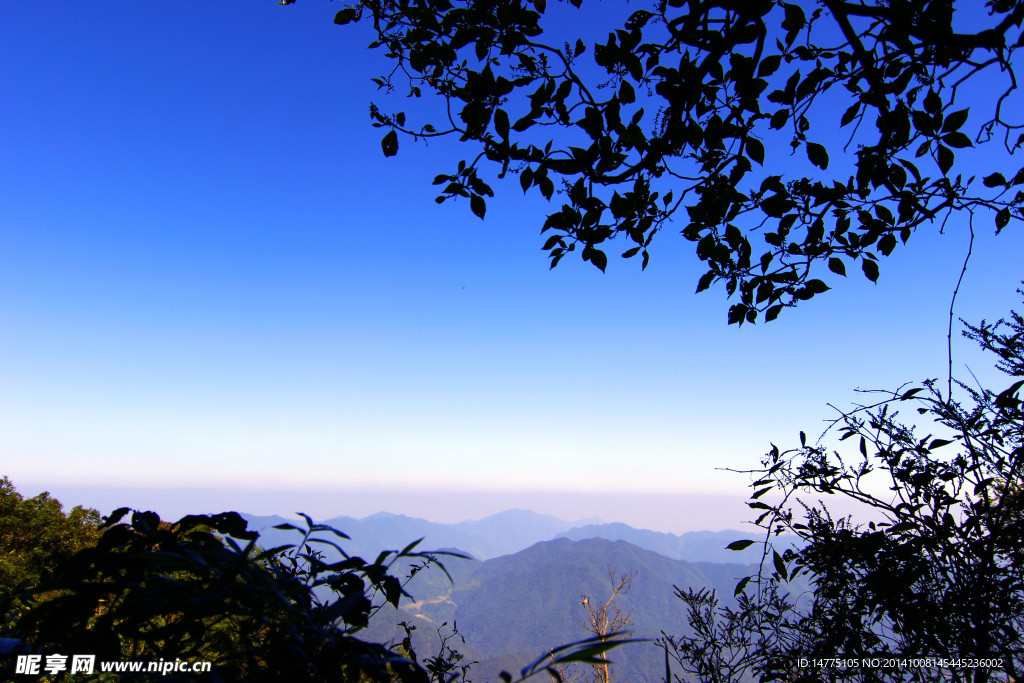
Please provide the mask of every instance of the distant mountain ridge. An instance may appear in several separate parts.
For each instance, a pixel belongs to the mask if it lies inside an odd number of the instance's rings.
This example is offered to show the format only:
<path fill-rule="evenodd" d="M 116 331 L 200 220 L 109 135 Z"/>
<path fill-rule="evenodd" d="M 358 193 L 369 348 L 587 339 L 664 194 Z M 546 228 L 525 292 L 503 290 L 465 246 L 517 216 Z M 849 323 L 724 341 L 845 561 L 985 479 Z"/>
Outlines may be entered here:
<path fill-rule="evenodd" d="M 383 512 L 359 519 L 345 515 L 318 521 L 334 527 L 351 537 L 344 544 L 347 553 L 374 556 L 382 550 L 403 548 L 412 541 L 423 538 L 420 549 L 456 548 L 481 560 L 517 552 L 538 542 L 548 540 L 577 526 L 602 521 L 591 519 L 569 522 L 556 517 L 525 510 L 507 510 L 484 518 L 451 524 L 432 522 L 424 519 Z M 271 528 L 287 522 L 303 528 L 304 522 L 277 516 L 257 516 L 242 513 L 250 528 L 259 531 L 269 545 L 276 545 L 294 540 L 295 535 Z"/>
<path fill-rule="evenodd" d="M 761 562 L 763 546 L 756 543 L 741 551 L 729 550 L 725 548 L 734 541 L 749 538 L 757 540 L 758 536 L 736 530 L 686 532 L 681 535 L 635 528 L 621 523 L 580 525 L 558 535 L 557 538 L 566 538 L 576 540 L 599 538 L 615 541 L 621 540 L 669 558 L 694 562 L 733 563 L 753 564 Z M 775 541 L 776 548 L 788 547 L 788 543 Z"/>
<path fill-rule="evenodd" d="M 405 547 L 411 541 L 422 538 L 420 549 L 455 548 L 481 560 L 513 554 L 540 542 L 562 537 L 572 540 L 599 538 L 615 541 L 621 540 L 672 559 L 701 562 L 756 563 L 761 561 L 761 550 L 757 544 L 743 551 L 729 551 L 724 548 L 735 540 L 758 537 L 736 530 L 687 532 L 681 535 L 635 528 L 621 523 L 608 523 L 591 519 L 570 522 L 557 517 L 524 510 L 508 510 L 481 519 L 449 524 L 433 522 L 423 519 L 383 512 L 359 519 L 346 516 L 333 517 L 320 522 L 335 527 L 352 538 L 343 545 L 348 553 L 374 557 L 380 551 Z M 287 522 L 302 527 L 303 522 L 276 516 L 258 516 L 243 514 L 252 529 L 260 531 L 265 543 L 271 546 L 294 541 L 295 535 L 271 528 Z"/>

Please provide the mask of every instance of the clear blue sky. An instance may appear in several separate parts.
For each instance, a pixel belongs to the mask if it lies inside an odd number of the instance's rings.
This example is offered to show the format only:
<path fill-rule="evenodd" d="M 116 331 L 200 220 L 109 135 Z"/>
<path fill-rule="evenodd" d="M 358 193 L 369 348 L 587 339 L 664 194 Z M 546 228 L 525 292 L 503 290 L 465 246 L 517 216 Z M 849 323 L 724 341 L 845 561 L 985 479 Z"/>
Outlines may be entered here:
<path fill-rule="evenodd" d="M 159 506 L 169 515 L 230 506 L 253 512 L 363 514 L 385 509 L 447 521 L 518 506 L 671 530 L 739 525 L 743 506 L 685 505 L 691 494 L 742 496 L 747 480 L 715 468 L 753 466 L 771 441 L 790 446 L 799 429 L 816 430 L 830 414 L 825 402 L 848 403 L 855 387 L 888 387 L 945 373 L 945 314 L 967 245 L 965 226 L 952 221 L 945 236 L 923 231 L 885 262 L 877 286 L 858 275 L 769 325 L 727 327 L 724 290 L 692 294 L 701 269 L 689 243 L 669 230 L 658 238 L 646 273 L 636 261 L 613 260 L 607 273 L 568 259 L 552 272 L 540 247 L 545 201 L 522 194 L 515 179 L 500 185 L 483 222 L 463 204 L 435 205 L 431 178 L 450 169 L 460 150 L 455 140 L 423 146 L 403 140 L 398 157 L 384 159 L 367 111 L 370 100 L 395 108 L 369 81 L 387 66 L 362 29 L 331 24 L 339 5 L 310 0 L 285 8 L 270 2 L 164 3 L 35 1 L 0 5 L 0 340 L 0 469 L 27 495 L 47 488 L 70 504 Z M 957 311 L 969 320 L 1000 317 L 1016 302 L 1024 240 L 1016 223 L 997 239 L 984 220 Z M 972 356 L 960 345 L 957 368 Z"/>

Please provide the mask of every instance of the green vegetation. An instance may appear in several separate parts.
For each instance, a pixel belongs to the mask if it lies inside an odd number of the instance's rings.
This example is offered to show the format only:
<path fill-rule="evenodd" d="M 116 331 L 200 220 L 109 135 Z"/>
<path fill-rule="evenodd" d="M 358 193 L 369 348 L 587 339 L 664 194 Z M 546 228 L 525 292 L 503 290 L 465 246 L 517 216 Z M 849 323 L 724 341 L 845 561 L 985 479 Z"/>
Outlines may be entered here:
<path fill-rule="evenodd" d="M 1019 492 L 1024 476 L 1024 404 L 1019 395 L 1024 382 L 1024 319 L 1015 311 L 1009 321 L 967 327 L 966 335 L 1000 358 L 996 366 L 1014 379 L 1001 392 L 960 384 L 968 400 L 961 402 L 942 394 L 931 380 L 918 387 L 871 393 L 879 399 L 841 414 L 830 429 L 858 446 L 853 457 L 808 442 L 801 432 L 799 448 L 783 452 L 773 446 L 758 470 L 750 507 L 760 512 L 769 569 L 736 587 L 742 601 L 737 609 L 723 608 L 711 591 L 680 591 L 696 635 L 669 641 L 681 667 L 704 681 L 742 681 L 754 673 L 764 680 L 880 681 L 959 681 L 1020 680 L 1024 671 L 1024 513 Z M 860 503 L 867 519 L 858 526 L 849 518 L 834 518 L 823 504 L 803 506 L 802 516 L 792 509 L 801 496 L 837 496 Z M 771 538 L 782 531 L 797 535 L 805 544 L 779 553 L 771 548 Z M 803 601 L 786 591 L 791 581 L 802 574 L 810 580 L 814 592 Z M 911 406 L 932 432 L 923 435 L 897 411 Z M 854 663 L 840 667 L 819 664 L 838 656 Z M 938 666 L 928 661 L 958 660 L 982 664 Z M 863 662 L 896 662 L 885 670 Z"/>
<path fill-rule="evenodd" d="M 60 502 L 45 492 L 27 500 L 21 496 L 6 476 L 0 480 L 0 600 L 9 598 L 19 585 L 38 583 L 57 563 L 83 548 L 93 545 L 98 537 L 101 518 L 98 511 L 77 506 L 65 514 Z"/>
<path fill-rule="evenodd" d="M 458 554 L 417 552 L 415 542 L 398 552 L 382 552 L 372 563 L 346 553 L 338 543 L 348 539 L 341 531 L 307 520 L 307 528 L 281 525 L 302 535 L 297 543 L 265 550 L 256 545 L 257 536 L 237 513 L 187 516 L 174 523 L 163 522 L 155 512 L 133 512 L 124 507 L 105 519 L 95 543 L 67 556 L 50 555 L 37 580 L 22 585 L 4 601 L 4 637 L 17 641 L 21 651 L 46 653 L 65 652 L 95 654 L 97 661 L 173 661 L 177 659 L 212 662 L 209 680 L 370 681 L 408 682 L 449 681 L 448 673 L 459 671 L 460 653 L 448 647 L 419 663 L 407 640 L 395 648 L 376 644 L 359 637 L 375 613 L 407 596 L 402 581 L 391 573 L 395 566 L 412 566 L 412 574 L 439 562 L 437 556 Z M 592 661 L 617 642 L 583 641 L 565 647 L 548 663 L 546 654 L 521 671 L 521 681 L 564 661 Z M 139 674 L 137 680 L 195 680 L 195 676 Z M 333 547 L 343 558 L 328 564 L 317 547 Z M 5 657 L 0 672 L 13 675 L 14 661 Z M 0 548 L 6 555 L 17 553 L 17 546 Z M 18 496 L 8 481 L 12 500 Z"/>
<path fill-rule="evenodd" d="M 382 672 L 393 672 L 402 681 L 425 680 L 414 665 L 384 648 L 360 642 L 351 635 L 365 625 L 374 607 L 366 591 L 376 591 L 394 605 L 403 592 L 397 579 L 386 574 L 392 555 L 384 555 L 371 565 L 356 558 L 328 570 L 309 545 L 261 551 L 255 546 L 256 535 L 246 531 L 244 522 L 236 513 L 187 517 L 174 524 L 163 523 L 154 512 L 132 512 L 129 523 L 120 522 L 130 511 L 122 508 L 104 522 L 104 532 L 96 544 L 57 564 L 52 573 L 22 595 L 26 608 L 13 624 L 13 633 L 33 649 L 45 652 L 76 652 L 96 654 L 98 661 L 180 659 L 211 661 L 214 673 L 226 680 L 327 680 L 340 671 L 352 680 L 364 675 L 378 681 Z M 338 598 L 328 603 L 318 599 L 315 589 L 326 585 L 338 592 Z M 393 557 L 417 557 L 410 547 Z M 234 538 L 248 540 L 241 547 Z"/>
<path fill-rule="evenodd" d="M 636 11 L 602 43 L 545 34 L 546 0 L 367 0 L 337 12 L 336 24 L 369 19 L 395 70 L 377 80 L 384 91 L 402 85 L 414 98 L 432 90 L 449 104 L 446 123 L 412 126 L 405 113 L 370 109 L 386 156 L 397 154 L 400 134 L 416 138 L 455 135 L 479 152 L 436 178 L 442 200 L 463 197 L 481 219 L 493 190 L 479 174 L 487 163 L 551 200 L 559 184 L 563 203 L 543 223 L 552 267 L 571 251 L 604 271 L 606 242 L 619 235 L 631 243 L 621 256 L 648 262 L 653 237 L 676 218 L 707 269 L 696 290 L 722 282 L 730 298 L 729 323 L 766 321 L 830 288 L 821 277 L 845 276 L 850 265 L 877 281 L 879 263 L 919 229 L 958 216 L 973 234 L 975 216 L 988 216 L 998 232 L 1024 216 L 1024 171 L 999 165 L 1024 142 L 1002 107 L 1015 88 L 1014 55 L 1023 43 L 1024 1 L 991 0 L 966 23 L 950 0 L 823 1 L 809 14 L 797 4 L 771 0 L 667 0 Z M 876 394 L 877 401 L 841 413 L 828 434 L 858 445 L 852 460 L 822 440 L 782 452 L 773 445 L 756 474 L 750 505 L 765 533 L 763 570 L 739 583 L 731 605 L 709 590 L 678 590 L 693 631 L 662 641 L 678 672 L 703 681 L 787 680 L 846 681 L 1013 680 L 1024 676 L 1024 514 L 1021 487 L 1024 476 L 1024 321 L 1014 312 L 1009 320 L 969 327 L 966 335 L 997 356 L 996 366 L 1014 379 L 1000 392 L 958 383 L 963 401 L 935 382 Z M 328 564 L 310 541 L 313 532 L 344 534 L 309 522 L 298 544 L 263 550 L 236 513 L 186 517 L 170 525 L 151 512 L 117 511 L 98 527 L 95 512 L 76 508 L 66 515 L 47 494 L 25 501 L 4 478 L 0 514 L 0 585 L 5 633 L 33 652 L 84 651 L 107 660 L 170 658 L 209 660 L 221 680 L 425 681 L 466 674 L 449 636 L 437 657 L 419 661 L 408 641 L 391 648 L 362 639 L 372 615 L 406 595 L 403 582 L 392 573 L 400 560 L 421 567 L 437 560 L 412 545 L 369 561 L 347 555 Z M 604 634 L 542 656 L 520 672 L 523 679 L 571 661 L 602 665 L 612 642 Z M 871 519 L 859 525 L 810 502 L 799 515 L 793 505 L 807 495 L 844 497 L 864 505 Z M 957 150 L 984 147 L 989 168 L 974 176 Z M 537 586 L 504 585 L 502 597 L 522 601 Z M 937 433 L 923 435 L 899 410 L 906 406 Z M 803 155 L 783 176 L 775 158 L 792 150 Z M 804 543 L 776 551 L 771 540 L 786 531 Z M 980 665 L 933 667 L 928 659 L 963 661 Z M 831 112 L 839 113 L 845 136 L 835 140 Z M 811 582 L 812 592 L 793 591 L 797 579 Z M 986 111 L 972 118 L 967 98 Z"/>

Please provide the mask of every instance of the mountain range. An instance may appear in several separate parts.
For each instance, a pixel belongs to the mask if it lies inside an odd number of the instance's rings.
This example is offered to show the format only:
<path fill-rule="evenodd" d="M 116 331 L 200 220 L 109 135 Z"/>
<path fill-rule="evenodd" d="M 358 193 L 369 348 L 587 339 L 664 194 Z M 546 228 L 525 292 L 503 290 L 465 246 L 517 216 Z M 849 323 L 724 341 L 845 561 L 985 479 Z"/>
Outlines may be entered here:
<path fill-rule="evenodd" d="M 320 522 L 342 531 L 351 538 L 343 543 L 347 553 L 373 558 L 382 550 L 404 548 L 411 540 L 422 539 L 420 549 L 455 548 L 481 561 L 517 552 L 537 543 L 560 537 L 576 540 L 595 538 L 626 541 L 636 546 L 671 558 L 697 562 L 757 563 L 761 560 L 761 547 L 754 545 L 743 551 L 725 550 L 728 544 L 737 540 L 757 537 L 737 530 L 687 532 L 682 535 L 639 529 L 620 523 L 607 524 L 598 519 L 586 519 L 572 522 L 526 510 L 509 510 L 480 519 L 448 524 L 384 512 L 359 519 L 340 515 Z M 293 541 L 293 533 L 272 529 L 277 525 L 289 523 L 304 527 L 303 522 L 278 516 L 257 516 L 244 514 L 250 528 L 259 531 L 267 547 Z"/>
<path fill-rule="evenodd" d="M 572 522 L 523 510 L 511 510 L 479 520 L 447 525 L 385 512 L 364 518 L 338 517 L 322 521 L 351 537 L 340 542 L 348 554 L 374 559 L 380 551 L 404 547 L 422 537 L 419 549 L 462 551 L 476 559 L 441 558 L 452 579 L 433 567 L 415 574 L 405 586 L 412 599 L 403 601 L 398 610 L 387 607 L 376 614 L 360 637 L 377 642 L 398 643 L 405 634 L 401 622 L 415 628 L 412 643 L 420 658 L 437 656 L 443 638 L 457 628 L 459 636 L 450 642 L 473 663 L 468 679 L 477 683 L 497 681 L 500 670 L 515 672 L 554 647 L 591 636 L 583 626 L 587 614 L 583 604 L 602 605 L 611 594 L 613 581 L 632 575 L 628 592 L 619 595 L 613 605 L 631 618 L 628 628 L 632 638 L 644 640 L 612 650 L 614 680 L 645 683 L 663 680 L 666 657 L 655 641 L 664 634 L 679 636 L 689 633 L 685 605 L 676 597 L 677 590 L 711 588 L 729 605 L 733 604 L 733 590 L 739 579 L 756 573 L 763 554 L 758 543 L 741 552 L 724 549 L 730 542 L 751 536 L 740 531 L 698 532 L 676 535 L 590 520 Z M 271 528 L 284 522 L 305 526 L 282 517 L 245 515 L 250 528 L 261 532 L 260 544 L 269 547 L 298 540 L 295 533 Z M 409 567 L 393 567 L 399 576 Z"/>
<path fill-rule="evenodd" d="M 649 683 L 663 680 L 664 654 L 656 641 L 665 634 L 678 636 L 690 633 L 685 605 L 676 597 L 676 590 L 711 588 L 731 607 L 736 581 L 757 572 L 756 565 L 692 562 L 669 558 L 628 543 L 597 538 L 574 541 L 564 537 L 538 543 L 522 551 L 481 562 L 448 560 L 446 566 L 453 570 L 453 582 L 438 590 L 438 583 L 417 583 L 426 572 L 417 575 L 407 587 L 416 600 L 402 604 L 398 610 L 384 609 L 375 616 L 365 636 L 371 641 L 396 643 L 404 636 L 400 621 L 415 627 L 413 645 L 422 658 L 439 653 L 441 636 L 451 633 L 455 624 L 464 641 L 457 640 L 457 649 L 475 663 L 468 678 L 474 682 L 497 681 L 500 671 L 515 672 L 552 648 L 592 636 L 585 628 L 587 617 L 585 602 L 597 608 L 611 597 L 613 582 L 632 576 L 628 591 L 617 596 L 612 608 L 631 618 L 626 628 L 629 637 L 642 641 L 619 647 L 611 652 L 615 680 Z"/>

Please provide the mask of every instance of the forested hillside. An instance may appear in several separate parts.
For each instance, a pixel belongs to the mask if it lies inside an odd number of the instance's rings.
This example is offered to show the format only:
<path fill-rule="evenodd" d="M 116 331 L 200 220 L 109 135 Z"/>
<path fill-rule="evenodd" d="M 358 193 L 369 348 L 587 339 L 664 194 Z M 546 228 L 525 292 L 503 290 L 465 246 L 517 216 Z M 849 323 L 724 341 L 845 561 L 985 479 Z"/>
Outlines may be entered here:
<path fill-rule="evenodd" d="M 463 567 L 455 560 L 445 565 L 456 570 L 458 578 L 445 594 L 431 596 L 418 592 L 416 578 L 409 586 L 417 602 L 402 606 L 397 615 L 382 612 L 367 634 L 371 638 L 386 640 L 400 637 L 401 629 L 387 630 L 387 621 L 406 621 L 417 627 L 415 642 L 418 652 L 431 653 L 438 648 L 438 627 L 445 633 L 456 623 L 466 645 L 458 647 L 468 658 L 479 661 L 470 677 L 478 681 L 493 681 L 501 670 L 515 670 L 546 650 L 590 635 L 580 626 L 586 615 L 580 601 L 585 594 L 593 602 L 606 600 L 611 591 L 609 569 L 617 575 L 635 574 L 629 592 L 616 598 L 615 607 L 633 616 L 629 629 L 636 638 L 655 640 L 664 632 L 676 634 L 688 632 L 684 612 L 673 588 L 710 588 L 730 597 L 738 580 L 757 571 L 756 565 L 693 563 L 672 559 L 621 541 L 594 538 L 578 541 L 562 538 L 537 544 L 520 552 Z M 654 642 L 622 646 L 611 654 L 617 681 L 658 682 L 664 671 L 664 655 Z"/>

